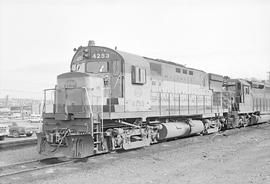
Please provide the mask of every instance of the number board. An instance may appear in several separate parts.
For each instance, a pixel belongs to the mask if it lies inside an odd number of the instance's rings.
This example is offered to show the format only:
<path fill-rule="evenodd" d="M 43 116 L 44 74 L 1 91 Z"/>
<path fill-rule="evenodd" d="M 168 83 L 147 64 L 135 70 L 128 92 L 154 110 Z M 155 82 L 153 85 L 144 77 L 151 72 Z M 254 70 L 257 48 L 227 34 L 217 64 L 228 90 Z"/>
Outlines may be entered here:
<path fill-rule="evenodd" d="M 111 49 L 103 47 L 93 46 L 95 47 L 90 47 L 90 59 L 93 60 L 121 60 L 121 58 L 120 58 L 118 53 Z"/>
<path fill-rule="evenodd" d="M 78 51 L 73 58 L 72 63 L 78 63 L 96 61 L 102 61 L 117 60 L 121 60 L 120 56 L 118 53 L 111 49 L 103 47 L 96 46 L 92 46 L 90 47 L 80 47 Z"/>
<path fill-rule="evenodd" d="M 235 85 L 235 81 L 228 81 L 226 85 L 230 86 L 234 86 Z"/>
<path fill-rule="evenodd" d="M 91 50 L 91 59 L 110 59 L 112 54 L 111 52 L 106 49 L 100 48 L 99 49 L 95 49 Z"/>

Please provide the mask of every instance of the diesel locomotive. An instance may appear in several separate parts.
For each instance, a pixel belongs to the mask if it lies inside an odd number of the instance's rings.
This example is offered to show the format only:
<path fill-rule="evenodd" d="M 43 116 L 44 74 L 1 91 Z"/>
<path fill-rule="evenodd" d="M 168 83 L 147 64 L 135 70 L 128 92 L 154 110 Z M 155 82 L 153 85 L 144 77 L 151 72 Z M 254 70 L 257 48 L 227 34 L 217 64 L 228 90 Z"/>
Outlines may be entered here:
<path fill-rule="evenodd" d="M 119 150 L 127 150 L 147 146 L 164 140 L 190 136 L 196 134 L 208 134 L 224 129 L 246 126 L 268 121 L 270 120 L 270 85 L 264 82 L 252 81 L 240 79 L 232 79 L 228 77 L 206 72 L 169 61 L 144 57 L 110 48 L 99 46 L 95 46 L 93 41 L 89 41 L 88 45 L 77 48 L 71 62 L 70 71 L 57 76 L 57 85 L 52 89 L 44 90 L 43 124 L 42 132 L 38 133 L 38 152 L 45 155 L 78 158 Z"/>

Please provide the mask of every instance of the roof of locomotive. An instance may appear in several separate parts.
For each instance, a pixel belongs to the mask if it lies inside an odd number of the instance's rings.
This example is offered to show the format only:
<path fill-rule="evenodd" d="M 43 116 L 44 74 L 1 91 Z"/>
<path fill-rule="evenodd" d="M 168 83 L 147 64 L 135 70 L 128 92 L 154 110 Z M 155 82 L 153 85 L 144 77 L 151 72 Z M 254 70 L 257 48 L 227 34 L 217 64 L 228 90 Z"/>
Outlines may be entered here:
<path fill-rule="evenodd" d="M 163 63 L 174 65 L 182 67 L 185 67 L 186 69 L 185 65 L 184 65 L 177 63 L 176 63 L 169 61 L 161 59 L 155 59 L 147 57 L 142 57 L 148 60 L 151 60 Z"/>
<path fill-rule="evenodd" d="M 238 79 L 238 81 L 247 86 L 250 86 L 251 85 L 247 80 L 243 79 Z"/>
<path fill-rule="evenodd" d="M 134 64 L 138 66 L 146 66 L 148 62 L 147 61 L 147 60 L 142 57 L 141 56 L 129 53 L 117 50 L 114 51 L 121 55 L 125 62 L 126 63 L 130 63 L 131 65 L 135 65 Z"/>
<path fill-rule="evenodd" d="M 161 59 L 155 59 L 147 57 L 141 56 L 134 54 L 118 50 L 115 50 L 107 47 L 99 46 L 90 46 L 90 48 L 98 48 L 105 49 L 110 52 L 114 52 L 118 54 L 121 58 L 122 57 L 125 62 L 130 64 L 133 65 L 142 66 L 147 67 L 149 62 L 153 61 L 158 63 L 172 65 L 195 71 L 206 73 L 205 71 L 193 68 L 186 67 L 186 66 L 181 64 L 165 60 Z M 85 47 L 80 46 L 74 56 L 71 63 L 73 63 L 77 54 L 81 49 L 85 49 Z"/>
<path fill-rule="evenodd" d="M 129 62 L 133 64 L 137 64 L 141 65 L 139 64 L 143 62 L 148 62 L 150 60 L 164 64 L 174 65 L 175 66 L 182 67 L 188 69 L 202 72 L 206 73 L 205 71 L 197 69 L 187 67 L 184 65 L 177 63 L 173 62 L 160 59 L 155 59 L 147 57 L 141 56 L 134 54 L 129 53 L 127 52 L 116 50 L 115 51 L 121 55 L 126 62 Z"/>

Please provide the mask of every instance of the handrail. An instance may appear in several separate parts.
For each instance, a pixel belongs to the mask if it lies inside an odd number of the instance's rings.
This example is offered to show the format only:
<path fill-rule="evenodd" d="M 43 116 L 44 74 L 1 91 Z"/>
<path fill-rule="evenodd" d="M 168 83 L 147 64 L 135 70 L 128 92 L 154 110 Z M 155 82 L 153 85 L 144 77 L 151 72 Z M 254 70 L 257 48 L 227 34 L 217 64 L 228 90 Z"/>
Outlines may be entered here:
<path fill-rule="evenodd" d="M 45 89 L 44 92 L 44 101 L 43 108 L 43 112 L 46 111 L 46 103 L 47 99 L 46 96 L 47 98 L 47 93 L 45 92 L 50 91 L 58 91 L 56 90 L 61 89 L 65 90 L 65 95 L 66 93 L 66 91 L 71 90 L 77 89 L 81 89 L 85 91 L 87 93 L 86 96 L 87 94 L 87 99 L 89 104 L 86 105 L 89 105 L 91 113 L 93 113 L 92 106 L 90 105 L 90 101 L 88 91 L 86 87 L 79 87 L 77 88 L 60 88 L 56 89 L 58 88 Z M 55 97 L 53 100 L 53 104 L 55 105 L 56 101 L 55 102 Z M 66 114 L 67 112 L 67 111 L 66 109 L 65 112 Z M 66 106 L 66 103 L 65 101 L 65 105 Z M 55 112 L 56 111 L 52 112 L 55 113 Z M 55 93 L 54 96 L 56 95 Z M 65 109 L 67 108 L 65 107 Z"/>
<path fill-rule="evenodd" d="M 86 94 L 88 103 L 90 110 L 89 114 L 90 113 L 89 115 L 91 119 L 92 124 L 91 129 L 91 135 L 93 135 L 93 128 L 94 130 L 93 126 L 93 122 L 94 120 L 93 115 L 93 111 L 92 107 L 90 103 L 89 95 L 88 91 L 86 87 L 81 87 L 85 90 Z"/>
<path fill-rule="evenodd" d="M 63 90 L 65 90 L 65 96 L 68 90 L 82 90 L 81 93 L 81 100 L 82 104 L 84 107 L 84 111 L 89 115 L 90 119 L 90 121 L 87 128 L 89 129 L 87 130 L 92 132 L 93 135 L 94 128 L 93 130 L 93 125 L 90 124 L 94 122 L 94 113 L 93 104 L 96 97 L 98 103 L 101 99 L 102 100 L 101 105 L 100 104 L 101 108 L 100 111 L 98 110 L 101 114 L 100 115 L 102 116 L 101 119 L 101 129 L 103 129 L 103 100 L 103 96 L 95 96 L 90 94 L 88 88 L 86 87 L 78 87 L 76 88 L 59 88 L 45 89 L 44 92 L 44 101 L 43 112 L 46 113 L 46 102 L 48 102 L 47 95 L 47 91 L 53 91 L 55 92 L 60 89 Z M 86 100 L 83 99 L 83 91 L 84 91 L 86 96 Z M 55 98 L 54 97 L 53 104 L 54 106 L 56 102 Z M 66 105 L 67 103 L 65 98 L 65 109 L 67 108 Z M 89 112 L 87 109 L 85 106 L 89 106 Z M 64 112 L 68 114 L 67 110 Z M 56 111 L 52 112 L 55 113 Z M 53 94 L 56 95 L 56 93 Z M 87 103 L 86 101 L 87 99 Z M 89 130 L 90 129 L 92 130 Z"/>
<path fill-rule="evenodd" d="M 168 106 L 168 111 L 164 112 L 170 114 L 174 114 L 177 112 L 180 114 L 184 112 L 189 114 L 194 113 L 212 113 L 218 109 L 218 113 L 221 110 L 225 111 L 224 110 L 226 109 L 222 108 L 222 103 L 219 103 L 219 105 L 214 105 L 213 103 L 213 99 L 214 99 L 212 94 L 191 94 L 187 93 L 183 94 L 184 93 L 165 92 L 151 91 L 151 97 L 159 107 L 158 111 L 161 113 L 162 106 Z M 222 98 L 220 95 L 217 99 L 221 102 Z"/>
<path fill-rule="evenodd" d="M 53 88 L 50 88 L 42 90 L 44 91 L 44 95 L 43 108 L 42 112 L 45 113 L 46 113 L 46 103 L 47 99 L 46 96 L 47 98 L 46 92 L 49 91 L 54 91 L 57 89 Z M 55 101 L 55 97 L 54 97 L 53 101 L 54 99 L 53 103 L 54 105 Z M 53 113 L 55 113 L 55 108 L 53 108 Z M 55 96 L 55 94 L 53 95 Z"/>

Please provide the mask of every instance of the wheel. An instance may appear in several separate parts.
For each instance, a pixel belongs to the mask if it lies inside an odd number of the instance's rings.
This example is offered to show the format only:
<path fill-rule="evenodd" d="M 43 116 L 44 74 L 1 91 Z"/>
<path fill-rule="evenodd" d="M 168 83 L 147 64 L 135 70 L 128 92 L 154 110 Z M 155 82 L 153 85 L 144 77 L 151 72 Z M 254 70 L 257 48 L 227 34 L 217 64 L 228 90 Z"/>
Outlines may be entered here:
<path fill-rule="evenodd" d="M 11 132 L 11 135 L 16 138 L 20 137 L 20 135 L 18 131 L 15 130 Z"/>
<path fill-rule="evenodd" d="M 0 136 L 0 141 L 1 141 L 5 139 L 5 136 Z"/>
<path fill-rule="evenodd" d="M 26 135 L 27 137 L 31 137 L 32 135 L 32 133 L 27 133 Z"/>

